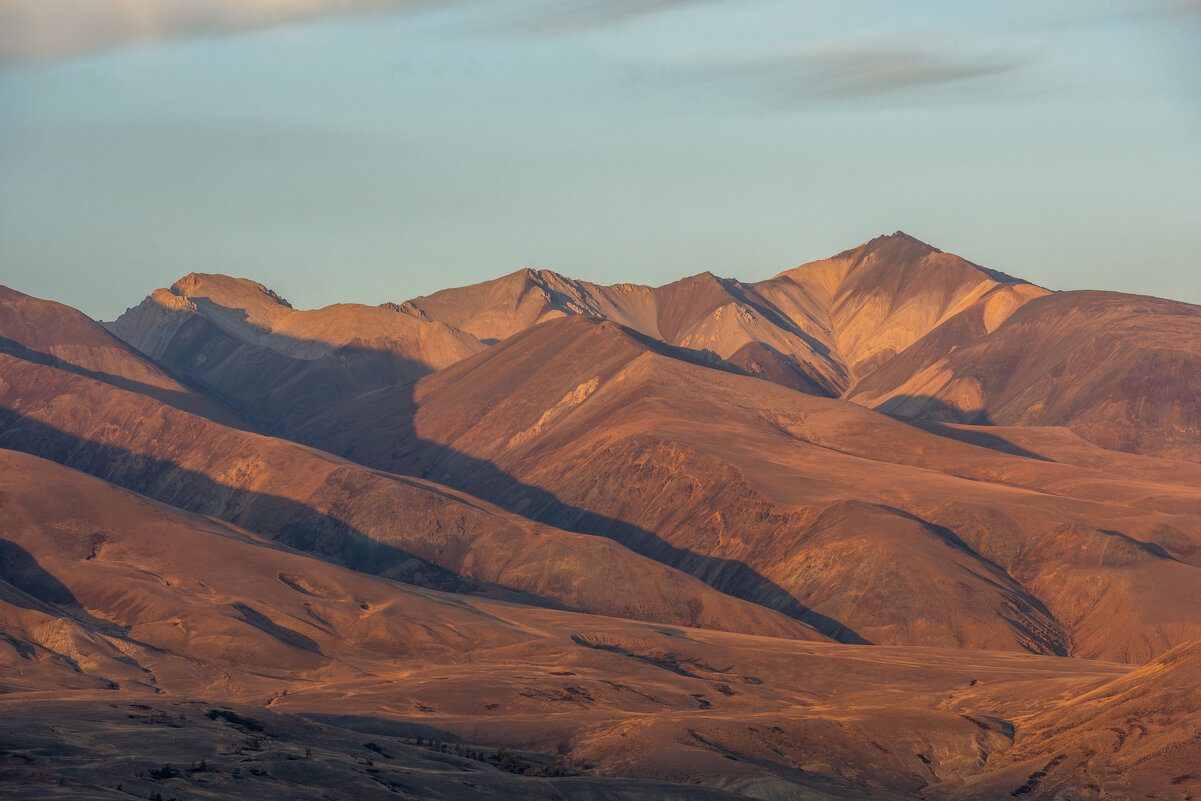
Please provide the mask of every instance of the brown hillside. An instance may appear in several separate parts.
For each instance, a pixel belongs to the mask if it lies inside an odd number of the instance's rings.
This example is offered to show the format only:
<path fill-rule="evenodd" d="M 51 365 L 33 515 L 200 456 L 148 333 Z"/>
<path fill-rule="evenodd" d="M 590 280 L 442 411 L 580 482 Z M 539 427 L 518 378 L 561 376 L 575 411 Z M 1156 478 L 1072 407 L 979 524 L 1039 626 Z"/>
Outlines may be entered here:
<path fill-rule="evenodd" d="M 886 643 L 1011 648 L 1140 661 L 1198 635 L 1201 612 L 1198 565 L 1201 561 L 1201 471 L 1190 465 L 1113 454 L 1080 466 L 1015 445 L 982 429 L 924 430 L 843 401 L 816 398 L 702 364 L 610 322 L 574 317 L 541 325 L 407 388 L 367 396 L 301 433 L 312 441 L 378 467 L 427 475 L 553 525 L 608 537 L 742 597 L 785 610 L 795 600 L 831 635 Z"/>
<path fill-rule="evenodd" d="M 810 628 L 768 610 L 724 596 L 694 579 L 629 551 L 608 540 L 557 531 L 430 482 L 383 474 L 292 443 L 226 427 L 166 405 L 147 395 L 106 384 L 83 373 L 0 353 L 0 446 L 52 459 L 182 509 L 218 517 L 358 569 L 469 590 L 504 587 L 588 611 L 688 625 L 705 625 L 789 636 L 818 637 Z"/>
<path fill-rule="evenodd" d="M 1063 292 L 1037 299 L 1018 310 L 999 327 L 988 328 L 979 309 L 972 310 L 926 336 L 900 356 L 860 383 L 851 395 L 852 400 L 889 412 L 932 419 L 1012 425 L 1064 426 L 1105 448 L 1201 461 L 1201 307 L 1154 298 L 1103 292 Z"/>
<path fill-rule="evenodd" d="M 268 429 L 286 429 L 293 419 L 370 389 L 414 379 L 484 348 L 474 337 L 440 323 L 420 320 L 391 308 L 342 304 L 311 311 L 296 311 L 275 293 L 254 282 L 217 275 L 190 274 L 167 289 L 159 289 L 107 327 L 142 352 L 182 373 Z"/>
<path fill-rule="evenodd" d="M 157 791 L 196 797 L 318 798 L 335 786 L 369 799 L 399 789 L 415 798 L 448 798 L 460 792 L 495 798 L 724 798 L 723 793 L 794 795 L 817 799 L 914 798 L 942 785 L 983 789 L 955 796 L 982 799 L 1010 780 L 992 771 L 1059 747 L 1055 735 L 1032 724 L 1062 708 L 1094 708 L 1094 698 L 1133 700 L 1123 688 L 1147 672 L 1104 663 L 989 652 L 835 645 L 657 625 L 420 590 L 328 564 L 235 527 L 179 511 L 28 454 L 0 450 L 7 525 L 0 562 L 0 665 L 0 788 L 59 798 L 114 798 Z M 556 764 L 569 775 L 552 780 L 498 771 L 501 746 L 531 770 Z M 1187 745 L 1183 732 L 1164 730 L 1161 745 Z M 1143 697 L 1188 701 L 1149 686 Z M 1184 675 L 1163 685 L 1179 695 L 1188 684 Z M 164 763 L 175 765 L 176 775 L 156 776 Z M 1137 760 L 1142 752 L 1131 746 L 1119 758 Z M 1084 718 L 1100 731 L 1109 719 Z"/>

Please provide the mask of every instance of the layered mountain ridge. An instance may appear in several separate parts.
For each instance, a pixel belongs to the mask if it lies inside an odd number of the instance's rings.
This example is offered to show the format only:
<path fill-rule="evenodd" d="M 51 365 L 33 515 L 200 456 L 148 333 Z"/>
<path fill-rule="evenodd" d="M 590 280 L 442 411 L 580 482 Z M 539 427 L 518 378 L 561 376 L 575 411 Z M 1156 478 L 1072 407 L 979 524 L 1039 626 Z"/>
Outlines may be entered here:
<path fill-rule="evenodd" d="M 523 270 L 490 282 L 409 300 L 399 307 L 426 320 L 442 320 L 492 343 L 555 316 L 582 314 L 609 319 L 673 345 L 709 350 L 743 368 L 794 388 L 835 396 L 843 394 L 859 377 L 959 311 L 986 298 L 990 323 L 995 326 L 1024 301 L 1046 291 L 934 249 L 899 231 L 823 261 L 807 264 L 753 285 L 704 273 L 657 288 L 628 284 L 601 286 L 571 279 L 546 270 Z"/>
<path fill-rule="evenodd" d="M 475 337 L 438 322 L 422 321 L 386 308 L 341 304 L 314 311 L 298 311 L 258 282 L 217 275 L 189 274 L 168 289 L 159 289 L 108 327 L 110 331 L 160 363 L 173 365 L 217 396 L 242 409 L 259 425 L 272 430 L 285 425 L 290 415 L 306 412 L 372 388 L 406 382 L 459 360 L 485 347 Z"/>
<path fill-rule="evenodd" d="M 1196 786 L 1191 682 L 1201 627 L 1201 307 L 1104 291 L 1052 292 L 895 233 L 753 284 L 703 273 L 663 286 L 599 285 L 536 269 L 399 303 L 298 310 L 262 283 L 215 274 L 189 274 L 103 326 L 68 308 L 0 288 L 0 662 L 8 728 L 0 732 L 0 780 L 67 787 L 61 797 L 110 797 L 173 790 L 177 796 L 323 798 L 336 781 L 364 797 L 454 798 L 468 786 L 483 797 L 608 798 L 839 798 L 1150 797 Z M 162 762 L 183 757 L 127 727 L 190 719 L 188 747 L 209 753 L 215 772 L 169 775 L 152 762 L 122 773 L 89 731 L 122 730 Z M 63 727 L 60 694 L 69 693 L 90 723 Z M 413 743 L 436 739 L 457 749 L 436 759 Z M 35 722 L 52 719 L 62 747 L 60 755 Z M 368 735 L 370 759 L 342 753 Z M 225 756 L 260 765 L 247 777 Z"/>

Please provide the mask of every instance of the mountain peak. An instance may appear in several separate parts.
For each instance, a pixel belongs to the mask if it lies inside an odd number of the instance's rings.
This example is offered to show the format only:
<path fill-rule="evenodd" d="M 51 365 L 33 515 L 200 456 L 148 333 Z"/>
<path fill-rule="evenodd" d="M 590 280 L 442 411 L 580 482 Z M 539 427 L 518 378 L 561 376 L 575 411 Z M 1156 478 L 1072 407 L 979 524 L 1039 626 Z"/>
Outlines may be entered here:
<path fill-rule="evenodd" d="M 872 254 L 899 262 L 906 259 L 923 258 L 932 254 L 950 257 L 936 262 L 945 265 L 967 265 L 990 279 L 999 283 L 1015 284 L 1029 282 L 998 270 L 992 269 L 945 252 L 898 229 L 892 234 L 878 236 L 856 249 L 847 251 L 845 255 L 856 254 Z"/>
<path fill-rule="evenodd" d="M 942 253 L 941 250 L 900 230 L 898 230 L 891 234 L 877 236 L 864 245 L 875 249 L 885 246 L 904 246 L 922 249 L 927 252 Z"/>
<path fill-rule="evenodd" d="M 277 305 L 292 309 L 292 304 L 273 290 L 258 282 L 244 278 L 238 278 L 220 274 L 210 274 L 191 272 L 175 282 L 170 288 L 171 293 L 183 297 L 207 297 L 219 303 L 221 298 L 242 297 L 264 297 Z"/>

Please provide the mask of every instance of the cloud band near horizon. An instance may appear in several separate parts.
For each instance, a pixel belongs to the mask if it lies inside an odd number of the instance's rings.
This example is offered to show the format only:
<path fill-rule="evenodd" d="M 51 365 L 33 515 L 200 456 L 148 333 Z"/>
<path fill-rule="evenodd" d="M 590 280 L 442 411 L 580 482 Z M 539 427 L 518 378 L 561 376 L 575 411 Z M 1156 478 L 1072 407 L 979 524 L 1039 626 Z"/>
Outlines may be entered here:
<path fill-rule="evenodd" d="M 0 0 L 0 64 L 59 59 L 118 46 L 182 36 L 227 33 L 262 28 L 325 14 L 413 4 L 422 0 Z"/>

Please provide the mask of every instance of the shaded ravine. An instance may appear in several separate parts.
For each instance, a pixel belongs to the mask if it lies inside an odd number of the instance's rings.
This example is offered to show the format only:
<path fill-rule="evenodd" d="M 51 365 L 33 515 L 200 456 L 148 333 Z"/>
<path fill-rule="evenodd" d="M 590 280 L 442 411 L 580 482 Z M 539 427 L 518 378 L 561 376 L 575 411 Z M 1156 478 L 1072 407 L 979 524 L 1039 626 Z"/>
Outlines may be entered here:
<path fill-rule="evenodd" d="M 0 406 L 0 447 L 30 454 L 94 476 L 179 510 L 213 517 L 271 537 L 280 544 L 363 573 L 403 581 L 421 572 L 423 585 L 447 592 L 481 594 L 526 604 L 579 612 L 559 601 L 462 575 L 365 533 L 346 521 L 290 498 L 230 486 L 166 460 L 80 437 Z M 69 599 L 54 604 L 71 604 Z"/>
<path fill-rule="evenodd" d="M 84 367 L 47 353 L 31 348 L 11 339 L 0 336 L 0 353 L 33 363 L 65 371 L 81 377 L 92 379 L 124 390 L 141 394 L 178 409 L 202 416 L 229 427 L 252 432 L 257 430 L 225 401 L 187 377 L 179 375 L 177 370 L 162 364 L 141 353 L 123 341 L 119 341 L 140 356 L 153 364 L 182 386 L 195 391 L 196 395 Z M 201 408 L 204 402 L 213 404 L 216 408 Z"/>
<path fill-rule="evenodd" d="M 566 503 L 548 490 L 522 482 L 488 460 L 468 455 L 444 445 L 415 437 L 424 468 L 414 466 L 413 474 L 428 478 L 438 472 L 435 480 L 489 501 L 509 511 L 562 530 L 609 538 L 633 551 L 696 577 L 723 593 L 764 606 L 808 623 L 837 641 L 849 644 L 873 644 L 844 623 L 809 608 L 783 587 L 741 561 L 706 555 L 674 545 L 652 531 L 629 522 Z"/>

